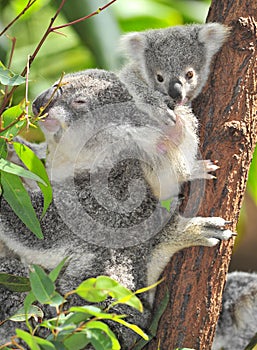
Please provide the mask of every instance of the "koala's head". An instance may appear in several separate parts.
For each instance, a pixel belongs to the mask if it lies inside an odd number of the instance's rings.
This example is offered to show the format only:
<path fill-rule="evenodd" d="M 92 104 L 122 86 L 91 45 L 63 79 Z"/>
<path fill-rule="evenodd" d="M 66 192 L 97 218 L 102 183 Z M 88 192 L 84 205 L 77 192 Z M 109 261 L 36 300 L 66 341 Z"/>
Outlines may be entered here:
<path fill-rule="evenodd" d="M 46 114 L 47 116 L 41 124 L 42 129 L 48 134 L 57 139 L 60 131 L 69 127 L 74 123 L 85 120 L 85 114 L 95 109 L 100 108 L 107 104 L 127 101 L 131 98 L 128 94 L 126 89 L 117 79 L 113 73 L 108 73 L 102 70 L 88 70 L 65 75 L 61 81 L 54 83 L 52 87 L 40 94 L 33 102 L 32 106 L 34 114 L 37 115 L 41 112 L 42 115 Z M 94 124 L 101 122 L 101 120 L 95 120 Z M 109 122 L 111 118 L 116 116 L 111 116 Z"/>
<path fill-rule="evenodd" d="M 151 30 L 144 32 L 135 32 L 124 36 L 122 40 L 122 45 L 132 61 L 136 63 L 148 85 L 166 95 L 168 95 L 178 103 L 185 103 L 191 101 L 199 94 L 207 79 L 211 60 L 214 55 L 220 48 L 228 35 L 229 30 L 226 26 L 216 23 L 209 24 L 181 26 L 172 27 L 158 30 Z"/>

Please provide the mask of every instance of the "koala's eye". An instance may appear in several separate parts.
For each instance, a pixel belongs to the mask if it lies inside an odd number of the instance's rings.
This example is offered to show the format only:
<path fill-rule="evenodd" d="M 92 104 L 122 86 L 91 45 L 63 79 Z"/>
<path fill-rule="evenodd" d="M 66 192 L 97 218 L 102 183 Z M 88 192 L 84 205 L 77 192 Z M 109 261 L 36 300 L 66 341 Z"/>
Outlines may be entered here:
<path fill-rule="evenodd" d="M 189 70 L 186 74 L 185 76 L 187 77 L 185 78 L 189 80 L 192 79 L 194 75 L 194 71 L 193 70 Z"/>
<path fill-rule="evenodd" d="M 157 74 L 157 81 L 159 82 L 163 82 L 164 80 L 163 76 L 161 74 Z"/>
<path fill-rule="evenodd" d="M 53 85 L 53 88 L 56 89 L 57 87 L 57 95 L 59 96 L 63 94 L 63 88 L 57 84 Z"/>
<path fill-rule="evenodd" d="M 79 104 L 80 104 L 80 105 L 85 103 L 85 100 L 79 99 L 75 100 L 74 99 L 74 103 Z"/>

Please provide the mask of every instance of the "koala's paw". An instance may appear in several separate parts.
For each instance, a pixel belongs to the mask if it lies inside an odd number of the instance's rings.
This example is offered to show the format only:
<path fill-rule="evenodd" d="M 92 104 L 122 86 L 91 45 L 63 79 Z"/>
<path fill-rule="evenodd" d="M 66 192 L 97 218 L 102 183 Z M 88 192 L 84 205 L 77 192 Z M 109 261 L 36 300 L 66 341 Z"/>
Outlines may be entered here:
<path fill-rule="evenodd" d="M 192 172 L 191 176 L 191 180 L 199 178 L 198 179 L 202 178 L 207 179 L 214 179 L 217 177 L 212 174 L 208 174 L 211 172 L 213 172 L 219 169 L 220 167 L 218 166 L 216 161 L 206 160 L 198 160 L 195 165 Z"/>
<path fill-rule="evenodd" d="M 196 217 L 191 219 L 189 225 L 188 229 L 191 230 L 199 235 L 199 240 L 202 243 L 198 245 L 210 246 L 214 246 L 222 240 L 227 240 L 236 234 L 231 231 L 232 230 L 226 229 L 225 230 L 225 226 L 231 223 L 220 217 Z"/>

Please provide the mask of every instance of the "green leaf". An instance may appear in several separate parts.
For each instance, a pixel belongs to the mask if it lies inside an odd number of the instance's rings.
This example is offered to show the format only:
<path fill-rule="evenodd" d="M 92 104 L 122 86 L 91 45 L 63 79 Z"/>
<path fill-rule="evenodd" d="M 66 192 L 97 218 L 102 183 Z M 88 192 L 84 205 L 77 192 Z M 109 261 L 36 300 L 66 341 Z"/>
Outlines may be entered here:
<path fill-rule="evenodd" d="M 2 128 L 7 128 L 6 130 L 0 133 L 0 135 L 5 137 L 9 139 L 15 137 L 19 132 L 26 124 L 26 120 L 24 120 L 24 108 L 22 107 L 22 103 L 17 105 L 9 108 L 3 112 L 2 117 Z M 9 125 L 15 121 L 16 119 L 16 123 L 12 126 L 8 127 Z M 23 117 L 19 120 L 17 119 L 21 117 L 21 116 Z"/>
<path fill-rule="evenodd" d="M 28 293 L 24 301 L 24 306 L 25 316 L 26 324 L 30 332 L 31 334 L 32 332 L 32 328 L 29 322 L 29 317 L 28 312 L 33 303 L 36 301 L 36 298 L 32 292 L 31 292 L 29 293 Z"/>
<path fill-rule="evenodd" d="M 63 344 L 58 341 L 51 341 L 51 343 L 55 346 L 55 350 L 67 350 Z"/>
<path fill-rule="evenodd" d="M 104 332 L 110 339 L 112 343 L 112 350 L 118 350 L 121 348 L 116 336 L 115 335 L 105 323 L 98 321 L 91 321 L 86 324 L 86 328 L 89 329 L 98 329 Z"/>
<path fill-rule="evenodd" d="M 55 291 L 51 297 L 51 299 L 47 302 L 45 302 L 45 303 L 55 307 L 60 305 L 66 302 L 66 300 L 58 293 L 56 292 Z"/>
<path fill-rule="evenodd" d="M 140 350 L 144 348 L 146 344 L 148 344 L 151 340 L 156 335 L 160 319 L 166 309 L 169 302 L 169 292 L 167 291 L 165 295 L 152 318 L 152 321 L 148 329 L 148 331 L 150 334 L 148 338 L 148 340 L 141 339 L 134 345 L 133 350 Z"/>
<path fill-rule="evenodd" d="M 35 270 L 30 272 L 30 276 L 31 288 L 33 293 L 39 302 L 43 304 L 48 303 L 50 302 L 52 297 L 54 294 L 55 288 L 54 284 L 47 274 L 46 274 L 42 268 L 36 265 L 33 265 L 33 269 Z"/>
<path fill-rule="evenodd" d="M 25 292 L 30 291 L 31 287 L 30 288 L 30 283 L 28 278 L 5 273 L 0 273 L 0 285 L 11 291 L 16 292 Z"/>
<path fill-rule="evenodd" d="M 7 145 L 5 140 L 1 138 L 0 139 L 0 158 L 2 158 L 6 159 L 7 155 Z"/>
<path fill-rule="evenodd" d="M 109 289 L 105 289 L 101 287 L 100 288 L 96 286 L 96 278 L 90 278 L 85 281 L 84 281 L 79 285 L 75 291 L 80 296 L 84 299 L 91 302 L 99 302 L 103 301 L 108 297 L 109 293 Z"/>
<path fill-rule="evenodd" d="M 8 173 L 2 172 L 1 175 L 1 180 L 3 191 L 3 196 L 7 202 L 8 202 L 12 209 L 15 213 L 23 222 L 38 238 L 42 239 L 43 237 L 42 231 L 37 217 L 28 194 L 22 183 L 21 179 L 16 175 Z"/>
<path fill-rule="evenodd" d="M 69 349 L 70 350 L 77 350 L 84 349 L 84 347 L 90 343 L 90 340 L 87 335 L 80 333 L 75 333 L 68 337 L 64 342 L 65 348 Z"/>
<path fill-rule="evenodd" d="M 131 306 L 142 312 L 143 308 L 141 301 L 129 290 L 123 286 L 113 279 L 107 276 L 100 276 L 96 278 L 92 278 L 88 279 L 80 284 L 76 290 L 76 293 L 84 299 L 91 302 L 100 302 L 105 300 L 109 296 L 118 300 L 114 304 L 122 303 Z"/>
<path fill-rule="evenodd" d="M 50 279 L 54 282 L 55 282 L 59 275 L 62 269 L 68 258 L 67 256 L 66 258 L 65 258 L 50 272 L 48 276 L 49 276 Z"/>
<path fill-rule="evenodd" d="M 13 316 L 9 317 L 9 321 L 10 320 L 17 322 L 21 322 L 26 321 L 26 313 L 28 319 L 33 318 L 36 320 L 37 323 L 39 317 L 41 320 L 44 316 L 44 315 L 43 311 L 37 306 L 33 305 L 31 305 L 28 310 L 29 311 L 25 312 L 25 307 L 20 308 Z"/>
<path fill-rule="evenodd" d="M 24 309 L 25 313 L 29 311 L 27 310 L 29 310 L 31 305 L 36 301 L 36 298 L 32 292 L 28 293 L 24 301 Z"/>
<path fill-rule="evenodd" d="M 109 314 L 105 312 L 101 312 L 103 311 L 99 308 L 95 306 L 91 305 L 88 305 L 84 306 L 72 306 L 69 310 L 69 312 L 73 312 L 86 313 L 87 315 L 94 316 L 99 318 L 108 319 L 112 319 L 114 316 L 114 314 Z"/>
<path fill-rule="evenodd" d="M 97 306 L 86 305 L 88 306 L 74 306 L 69 309 L 69 312 L 72 312 L 85 313 L 88 315 L 90 315 L 96 317 L 100 319 L 108 319 L 112 320 L 116 317 L 120 318 L 124 318 L 126 316 L 124 315 L 118 315 L 118 316 L 114 314 L 102 312 L 102 310 L 101 309 L 96 307 Z"/>
<path fill-rule="evenodd" d="M 52 190 L 48 176 L 48 175 L 44 166 L 42 162 L 35 154 L 30 148 L 25 145 L 21 144 L 17 142 L 13 142 L 13 145 L 16 153 L 21 160 L 26 166 L 29 170 L 38 176 L 46 183 L 44 184 L 38 183 L 44 197 L 44 206 L 42 216 L 44 215 L 50 204 L 52 200 Z"/>
<path fill-rule="evenodd" d="M 0 61 L 0 82 L 2 85 L 13 86 L 17 86 L 25 83 L 26 82 L 26 78 L 14 73 L 11 70 L 7 69 Z"/>
<path fill-rule="evenodd" d="M 119 317 L 114 316 L 112 320 L 123 325 L 124 326 L 130 329 L 139 335 L 145 340 L 149 340 L 148 335 L 145 334 L 142 329 L 137 326 L 138 325 L 131 324 L 124 320 Z"/>
<path fill-rule="evenodd" d="M 171 209 L 171 201 L 172 203 L 173 199 L 167 199 L 169 200 L 164 200 L 159 203 L 161 203 L 161 207 L 165 208 L 169 213 Z"/>
<path fill-rule="evenodd" d="M 91 317 L 91 315 L 86 313 L 76 312 L 74 313 L 70 313 L 63 324 L 65 326 L 71 324 L 77 325 L 90 319 Z"/>
<path fill-rule="evenodd" d="M 55 348 L 53 344 L 47 340 L 45 340 L 36 336 L 34 336 L 20 329 L 16 329 L 16 333 L 18 337 L 24 341 L 32 350 L 55 350 Z"/>
<path fill-rule="evenodd" d="M 158 286 L 158 285 L 164 281 L 164 278 L 162 278 L 162 279 L 151 285 L 150 286 L 139 289 L 134 293 L 136 294 L 140 294 L 146 292 L 147 292 L 152 289 L 153 289 Z"/>
<path fill-rule="evenodd" d="M 46 185 L 45 181 L 42 178 L 35 174 L 27 170 L 22 167 L 11 162 L 2 158 L 0 160 L 0 171 L 16 175 L 30 179 L 41 183 L 45 185 Z"/>

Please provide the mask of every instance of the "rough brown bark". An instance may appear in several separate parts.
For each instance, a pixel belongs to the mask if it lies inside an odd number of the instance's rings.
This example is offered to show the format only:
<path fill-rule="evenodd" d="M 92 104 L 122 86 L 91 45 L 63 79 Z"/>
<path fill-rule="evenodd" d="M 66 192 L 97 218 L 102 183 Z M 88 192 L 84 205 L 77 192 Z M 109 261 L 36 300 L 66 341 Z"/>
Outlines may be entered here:
<path fill-rule="evenodd" d="M 208 22 L 218 22 L 226 24 L 232 28 L 230 38 L 216 58 L 212 68 L 212 73 L 204 91 L 194 104 L 194 110 L 200 119 L 201 154 L 203 159 L 217 159 L 221 167 L 217 174 L 217 180 L 207 182 L 205 193 L 198 215 L 207 216 L 221 216 L 234 223 L 229 227 L 235 230 L 245 188 L 249 166 L 256 143 L 257 103 L 257 0 L 213 0 L 208 17 Z M 179 347 L 187 347 L 197 349 L 210 349 L 220 308 L 222 294 L 233 245 L 233 238 L 228 242 L 222 242 L 219 246 L 212 248 L 194 247 L 177 253 L 163 272 L 167 282 L 161 284 L 157 291 L 156 309 L 168 289 L 170 296 L 170 302 L 159 324 L 158 334 L 147 349 L 156 350 L 160 343 L 161 349 L 170 350 Z"/>

